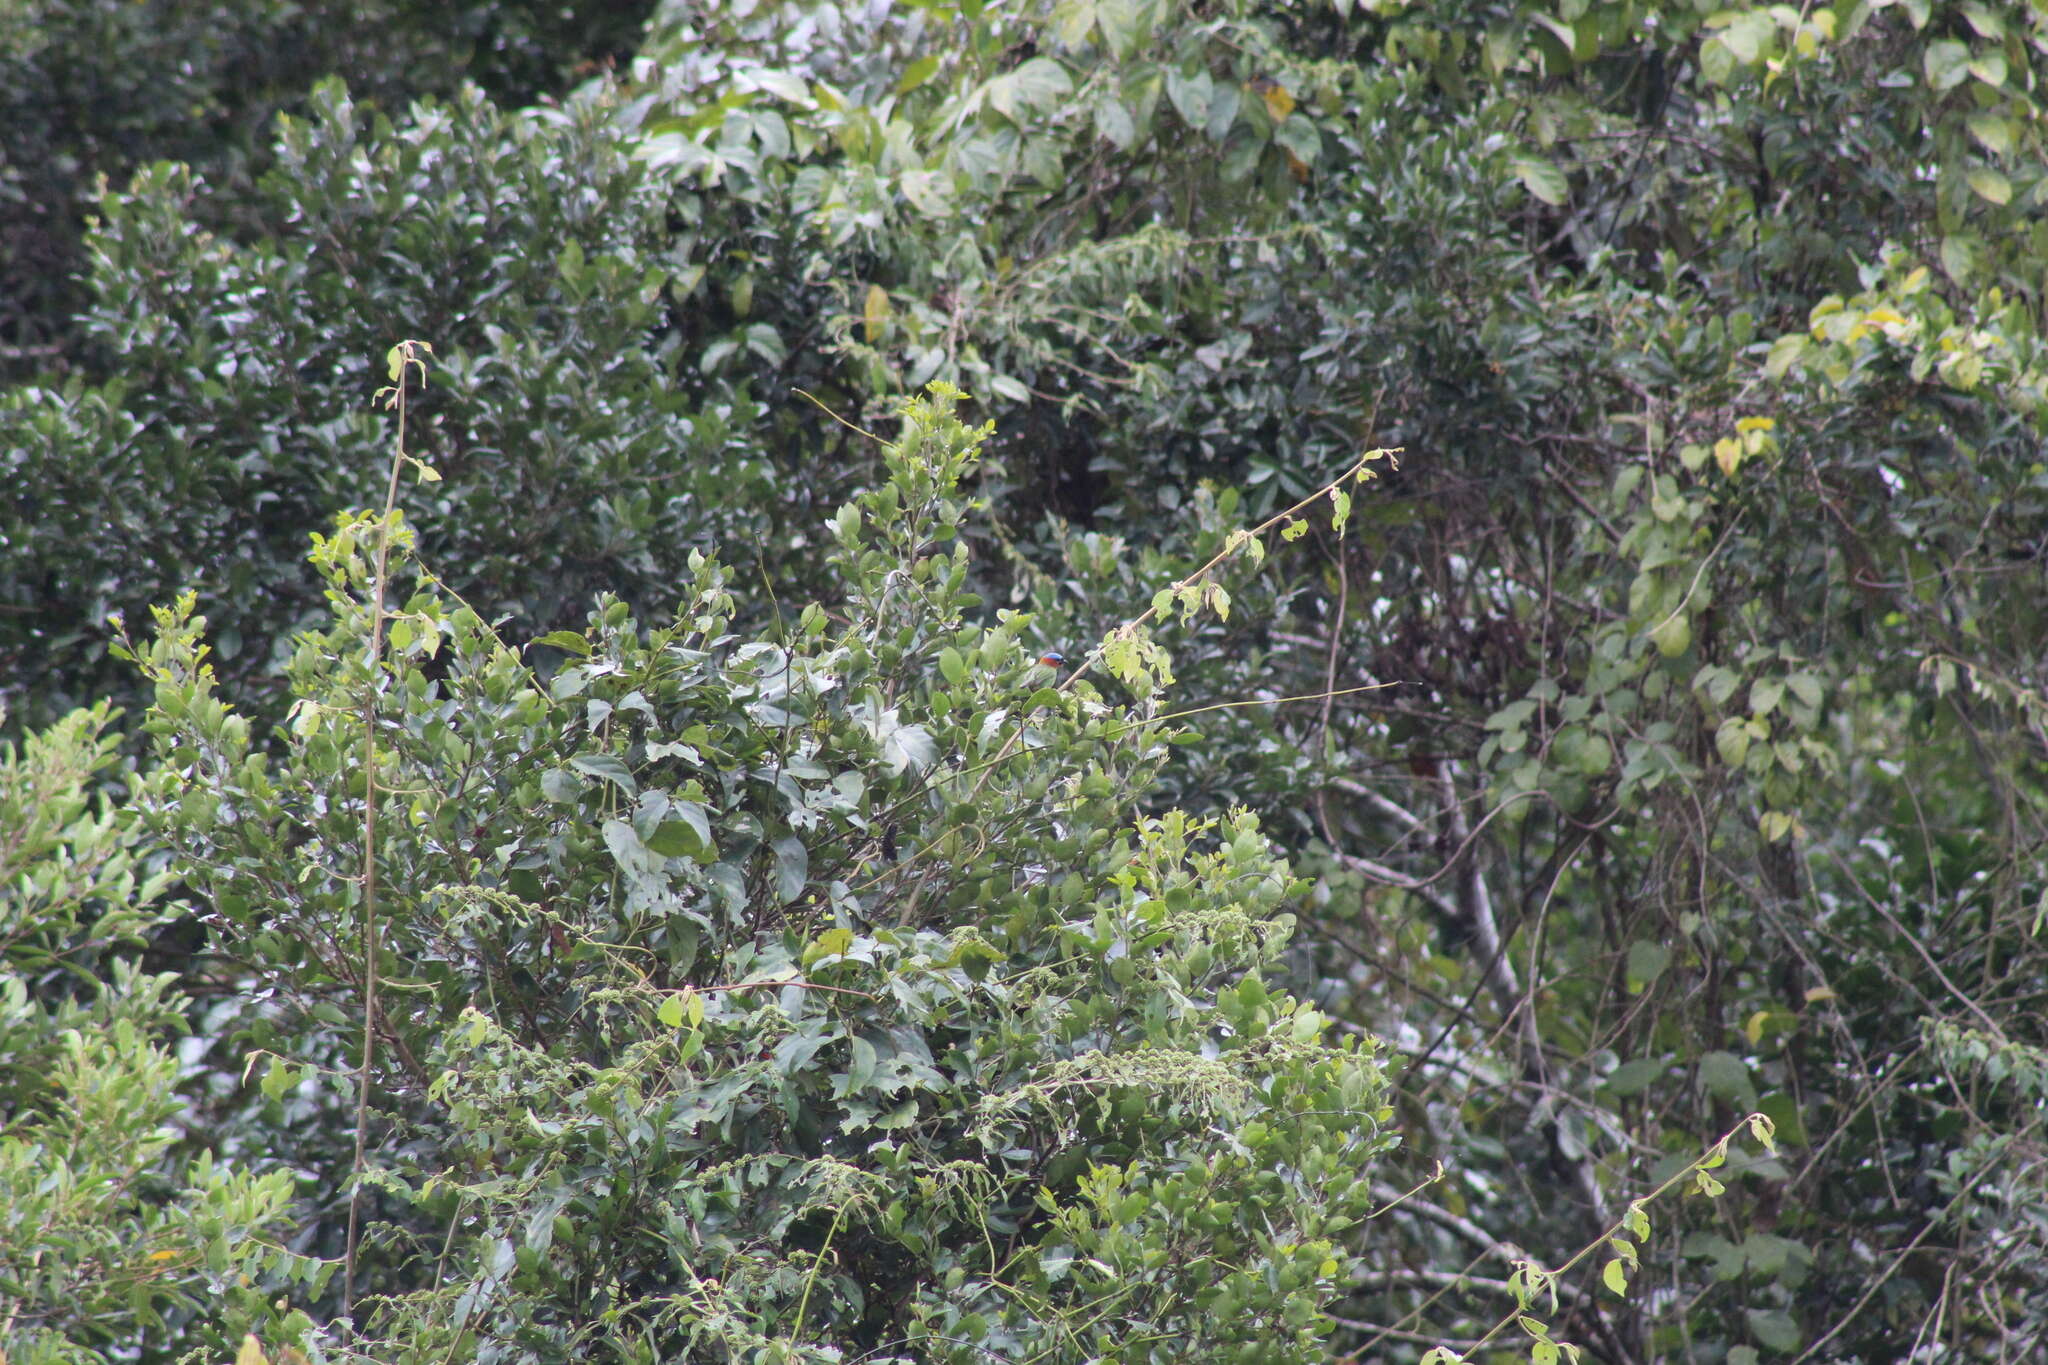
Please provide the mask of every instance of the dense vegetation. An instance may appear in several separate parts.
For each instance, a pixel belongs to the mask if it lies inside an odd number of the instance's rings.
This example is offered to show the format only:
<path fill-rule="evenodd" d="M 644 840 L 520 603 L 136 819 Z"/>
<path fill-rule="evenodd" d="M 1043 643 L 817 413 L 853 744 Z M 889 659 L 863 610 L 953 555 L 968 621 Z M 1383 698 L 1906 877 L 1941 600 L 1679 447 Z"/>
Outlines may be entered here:
<path fill-rule="evenodd" d="M 238 5 L 202 27 L 177 6 L 34 2 L 0 14 L 0 462 L 17 496 L 0 502 L 0 1345 L 10 1363 L 127 1359 L 1220 1361 L 1492 1359 L 2032 1361 L 2048 1329 L 2043 917 L 2048 917 L 2048 502 L 2042 13 L 2014 3 L 1775 6 L 1204 0 L 695 3 L 603 10 Z"/>

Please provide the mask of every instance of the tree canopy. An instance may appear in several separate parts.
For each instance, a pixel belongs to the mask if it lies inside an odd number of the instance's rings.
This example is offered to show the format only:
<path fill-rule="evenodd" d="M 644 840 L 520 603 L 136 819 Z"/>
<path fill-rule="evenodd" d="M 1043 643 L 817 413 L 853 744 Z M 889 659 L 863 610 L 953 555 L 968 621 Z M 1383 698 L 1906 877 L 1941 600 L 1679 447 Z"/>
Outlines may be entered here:
<path fill-rule="evenodd" d="M 373 42 L 335 7 L 250 5 L 186 43 L 176 97 L 122 65 L 149 37 L 130 7 L 36 2 L 10 13 L 0 100 L 91 90 L 92 118 L 1 119 L 0 223 L 10 280 L 0 454 L 18 497 L 0 503 L 0 813 L 0 1058 L 0 1347 L 14 1363 L 234 1353 L 376 1360 L 1553 1360 L 2033 1360 L 2048 1318 L 2048 1189 L 2042 1171 L 2048 560 L 2041 12 L 2015 3 L 1759 6 L 1254 0 L 761 0 L 596 12 L 387 6 Z M 259 71 L 281 25 L 320 37 Z"/>

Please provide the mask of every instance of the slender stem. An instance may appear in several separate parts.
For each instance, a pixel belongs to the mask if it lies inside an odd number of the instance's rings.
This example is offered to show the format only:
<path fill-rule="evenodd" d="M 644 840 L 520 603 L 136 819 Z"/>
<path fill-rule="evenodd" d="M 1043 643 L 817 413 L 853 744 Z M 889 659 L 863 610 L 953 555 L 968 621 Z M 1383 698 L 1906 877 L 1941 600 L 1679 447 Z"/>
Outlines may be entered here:
<path fill-rule="evenodd" d="M 401 470 L 405 461 L 406 371 L 418 364 L 424 377 L 424 363 L 416 358 L 413 342 L 401 342 L 398 348 L 401 356 L 392 402 L 397 412 L 396 435 L 383 510 L 378 529 L 375 565 L 371 585 L 370 637 L 363 697 L 363 769 L 364 773 L 362 971 L 364 1007 L 357 1089 L 351 1192 L 345 1254 L 342 1317 L 352 1319 L 355 1300 L 355 1273 L 359 1245 L 369 1117 L 369 1096 L 375 1048 L 378 977 L 378 943 L 376 835 L 378 796 L 375 734 L 379 669 L 384 635 L 386 593 L 391 534 Z"/>
<path fill-rule="evenodd" d="M 1616 1237 L 1627 1231 L 1631 1216 L 1695 1174 L 1720 1164 L 1725 1158 L 1728 1146 L 1745 1128 L 1764 1133 L 1770 1132 L 1768 1118 L 1758 1112 L 1746 1116 L 1693 1161 L 1643 1196 L 1629 1202 L 1627 1213 L 1610 1223 L 1606 1230 L 1554 1269 L 1546 1271 L 1532 1265 L 1531 1269 L 1545 1282 L 1551 1285 Z M 1510 1325 L 1529 1315 L 1527 1305 L 1520 1305 L 1500 1319 L 1456 1358 L 1467 1359 Z"/>
<path fill-rule="evenodd" d="M 1365 480 L 1369 465 L 1382 458 L 1392 458 L 1400 453 L 1398 448 L 1370 450 L 1334 480 L 1248 530 L 1241 529 L 1226 537 L 1224 546 L 1196 570 L 1177 581 L 1164 591 L 1177 597 L 1180 591 L 1205 581 L 1218 566 L 1275 527 L 1297 521 L 1308 508 L 1325 499 L 1338 498 L 1345 484 Z M 978 795 L 988 780 L 990 771 L 1013 752 L 1024 732 L 1022 725 L 1011 733 L 977 782 L 971 795 Z M 1055 688 L 1065 692 L 1102 657 L 1104 646 L 1098 643 Z M 1111 637 L 1132 634 L 1161 611 L 1156 598 L 1155 603 L 1111 632 Z"/>
<path fill-rule="evenodd" d="M 834 1219 L 823 1244 L 817 1251 L 810 1272 L 805 1281 L 797 1310 L 794 1327 L 790 1335 L 793 1342 L 800 1340 L 807 1314 L 808 1302 L 819 1272 L 844 1219 L 846 1206 L 844 1202 L 836 1209 Z"/>

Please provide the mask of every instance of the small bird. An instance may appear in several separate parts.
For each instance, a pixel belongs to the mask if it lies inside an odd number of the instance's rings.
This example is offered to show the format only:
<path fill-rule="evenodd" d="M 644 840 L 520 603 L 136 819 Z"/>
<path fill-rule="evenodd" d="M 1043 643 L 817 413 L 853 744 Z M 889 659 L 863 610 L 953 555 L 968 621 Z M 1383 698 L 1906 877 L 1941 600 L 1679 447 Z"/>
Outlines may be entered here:
<path fill-rule="evenodd" d="M 1056 670 L 1062 667 L 1066 661 L 1065 657 L 1058 649 L 1047 649 L 1036 661 L 1039 665 Z"/>

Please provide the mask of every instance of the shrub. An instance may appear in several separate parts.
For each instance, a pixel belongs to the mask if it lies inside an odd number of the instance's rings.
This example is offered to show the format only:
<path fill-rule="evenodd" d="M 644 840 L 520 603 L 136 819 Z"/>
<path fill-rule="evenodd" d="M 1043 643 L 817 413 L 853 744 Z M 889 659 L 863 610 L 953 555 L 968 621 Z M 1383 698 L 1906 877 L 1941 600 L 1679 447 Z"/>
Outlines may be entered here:
<path fill-rule="evenodd" d="M 133 814 L 94 797 L 93 786 L 117 758 L 108 706 L 73 714 L 19 746 L 0 744 L 0 1139 L 0 1357 L 19 1365 L 93 1362 L 221 1340 L 205 1332 L 269 1318 L 262 1291 L 294 1282 L 319 1284 L 326 1270 L 278 1243 L 295 1187 L 289 1172 L 239 1166 L 180 1131 L 182 1067 L 166 1044 L 183 1026 L 187 1005 L 174 974 L 142 971 L 135 950 L 172 912 L 164 899 L 169 877 L 147 871 Z"/>
<path fill-rule="evenodd" d="M 519 105 L 625 53 L 651 4 L 608 5 L 578 13 L 558 4 L 478 3 L 429 6 L 389 0 L 342 4 L 247 0 L 196 6 L 172 0 L 35 0 L 0 8 L 0 379 L 62 372 L 82 361 L 71 319 L 86 301 L 78 285 L 85 266 L 86 219 L 99 177 L 123 183 L 135 169 L 163 158 L 190 163 L 212 184 L 238 187 L 209 209 L 209 225 L 228 226 L 241 220 L 233 201 L 263 165 L 268 125 L 279 112 L 301 113 L 309 90 L 323 77 L 341 77 L 362 97 L 396 110 L 415 97 L 452 95 L 464 80 L 474 81 L 500 103 Z"/>
<path fill-rule="evenodd" d="M 37 692 L 12 694 L 24 722 L 36 723 L 85 697 L 130 694 L 133 678 L 103 663 L 103 618 L 197 589 L 220 665 L 234 681 L 270 679 L 320 602 L 300 571 L 307 529 L 382 495 L 384 433 L 365 406 L 359 357 L 380 352 L 395 324 L 438 341 L 443 369 L 416 422 L 416 441 L 445 474 L 428 493 L 433 556 L 478 610 L 546 628 L 576 621 L 602 586 L 641 609 L 664 604 L 690 550 L 713 532 L 744 529 L 772 486 L 763 463 L 736 443 L 755 409 L 732 390 L 692 410 L 646 342 L 666 312 L 665 193 L 625 157 L 595 101 L 561 112 L 506 116 L 473 91 L 445 106 L 422 106 L 402 128 L 358 108 L 337 84 L 316 91 L 312 119 L 281 121 L 275 170 L 261 181 L 257 207 L 273 235 L 242 245 L 203 230 L 195 208 L 209 186 L 190 168 L 159 163 L 105 198 L 93 243 L 95 300 L 82 322 L 121 375 L 107 384 L 20 389 L 0 399 L 0 472 L 27 495 L 0 509 L 0 672 Z"/>
<path fill-rule="evenodd" d="M 158 691 L 150 723 L 166 762 L 147 804 L 216 915 L 220 948 L 291 1008 L 251 1025 L 281 1057 L 267 1088 L 324 1093 L 320 1131 L 347 1130 L 352 1094 L 340 1079 L 367 1008 L 374 1013 L 376 1111 L 391 1118 L 367 1173 L 383 1219 L 361 1253 L 369 1354 L 383 1360 L 617 1359 L 1299 1361 L 1323 1358 L 1321 1305 L 1345 1274 L 1336 1238 L 1368 1208 L 1366 1168 L 1388 1144 L 1383 1078 L 1370 1045 L 1328 1042 L 1318 1013 L 1264 984 L 1288 938 L 1290 881 L 1249 816 L 1131 818 L 1168 738 L 1164 729 L 1032 664 L 1025 615 L 974 625 L 961 530 L 975 510 L 961 488 L 979 442 L 945 392 L 909 407 L 883 483 L 831 521 L 839 596 L 751 639 L 737 634 L 725 568 L 698 554 L 673 625 L 647 628 L 617 599 L 538 643 L 567 663 L 548 680 L 411 560 L 405 522 L 346 518 L 318 549 L 336 616 L 295 651 L 287 753 L 271 762 L 216 693 L 189 594 L 140 654 Z M 418 586 L 391 616 L 389 654 L 373 662 L 374 566 L 387 536 Z M 372 782 L 386 805 L 365 877 L 363 799 Z M 321 1177 L 333 1189 L 348 1177 L 338 1140 Z"/>

